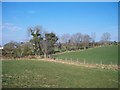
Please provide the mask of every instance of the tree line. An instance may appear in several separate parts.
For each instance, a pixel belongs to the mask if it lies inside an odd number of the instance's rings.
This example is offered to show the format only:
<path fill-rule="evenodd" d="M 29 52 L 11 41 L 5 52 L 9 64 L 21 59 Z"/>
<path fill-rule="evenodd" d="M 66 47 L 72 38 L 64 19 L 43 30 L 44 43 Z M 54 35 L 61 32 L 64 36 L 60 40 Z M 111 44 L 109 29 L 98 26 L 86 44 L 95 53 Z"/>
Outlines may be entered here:
<path fill-rule="evenodd" d="M 73 34 L 72 35 L 68 34 L 65 34 L 60 37 L 60 41 L 61 43 L 59 43 L 59 46 L 61 46 L 60 44 L 62 43 L 62 45 L 65 49 L 63 50 L 73 50 L 84 49 L 91 48 L 96 46 L 105 45 L 106 44 L 107 45 L 111 43 L 110 40 L 111 36 L 110 33 L 106 32 L 107 33 L 103 33 L 102 37 L 101 35 L 101 40 L 98 42 L 95 41 L 96 35 L 97 34 L 93 33 L 91 35 L 79 33 L 80 32 Z M 115 41 L 114 41 L 114 42 L 118 43 Z"/>
<path fill-rule="evenodd" d="M 104 35 L 101 36 L 101 40 L 98 42 L 95 41 L 96 36 L 95 33 L 92 33 L 91 35 L 79 33 L 73 34 L 74 35 L 65 34 L 60 37 L 59 37 L 54 33 L 53 32 L 47 33 L 42 33 L 42 28 L 38 26 L 34 26 L 36 27 L 31 28 L 33 27 L 28 28 L 28 33 L 30 34 L 31 38 L 28 42 L 14 42 L 12 41 L 4 45 L 4 49 L 2 49 L 2 56 L 4 57 L 15 58 L 19 58 L 32 55 L 33 56 L 39 56 L 44 58 L 48 58 L 52 57 L 52 54 L 54 54 L 58 52 L 61 52 L 74 50 L 78 50 L 92 48 L 103 45 L 112 45 L 110 44 L 118 45 L 118 42 L 114 41 L 115 42 L 110 42 L 111 34 L 107 32 L 102 34 Z"/>

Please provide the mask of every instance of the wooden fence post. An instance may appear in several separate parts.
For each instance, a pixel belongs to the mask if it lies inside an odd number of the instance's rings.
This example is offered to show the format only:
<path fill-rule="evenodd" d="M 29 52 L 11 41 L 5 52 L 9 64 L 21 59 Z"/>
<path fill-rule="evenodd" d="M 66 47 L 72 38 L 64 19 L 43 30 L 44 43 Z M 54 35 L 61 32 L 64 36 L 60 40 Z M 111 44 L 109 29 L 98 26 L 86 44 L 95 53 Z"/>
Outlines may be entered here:
<path fill-rule="evenodd" d="M 71 64 L 72 62 L 72 57 L 71 59 Z"/>
<path fill-rule="evenodd" d="M 101 64 L 102 66 L 102 61 L 100 62 Z"/>
<path fill-rule="evenodd" d="M 84 65 L 85 63 L 85 58 L 84 60 Z"/>
<path fill-rule="evenodd" d="M 78 62 L 78 57 L 77 59 L 77 64 Z"/>
<path fill-rule="evenodd" d="M 67 62 L 67 57 L 65 61 Z"/>
<path fill-rule="evenodd" d="M 111 64 L 112 66 L 112 62 L 111 60 Z"/>

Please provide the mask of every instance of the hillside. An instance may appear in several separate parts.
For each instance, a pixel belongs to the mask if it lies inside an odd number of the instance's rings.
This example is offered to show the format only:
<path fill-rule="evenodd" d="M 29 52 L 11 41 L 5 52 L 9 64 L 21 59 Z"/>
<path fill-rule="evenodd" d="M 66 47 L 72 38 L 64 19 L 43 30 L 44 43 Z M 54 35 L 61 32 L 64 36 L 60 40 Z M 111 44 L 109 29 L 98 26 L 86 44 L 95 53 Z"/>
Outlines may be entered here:
<path fill-rule="evenodd" d="M 55 58 L 66 60 L 67 58 L 67 60 L 71 60 L 72 59 L 74 61 L 78 60 L 80 62 L 84 62 L 85 60 L 86 63 L 101 64 L 102 61 L 102 64 L 117 64 L 118 62 L 118 46 L 113 46 L 115 45 L 111 46 L 105 46 L 94 48 L 88 49 L 83 51 L 69 52 L 68 52 L 61 54 L 54 55 Z"/>

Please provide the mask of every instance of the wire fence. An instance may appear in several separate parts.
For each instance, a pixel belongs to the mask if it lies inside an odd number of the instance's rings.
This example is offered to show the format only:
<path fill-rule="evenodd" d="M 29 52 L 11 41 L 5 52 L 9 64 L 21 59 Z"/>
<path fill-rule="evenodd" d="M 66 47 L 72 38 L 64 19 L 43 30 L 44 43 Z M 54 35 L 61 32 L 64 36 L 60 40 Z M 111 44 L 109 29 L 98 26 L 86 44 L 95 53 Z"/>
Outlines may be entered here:
<path fill-rule="evenodd" d="M 101 60 L 99 62 L 89 61 L 85 59 L 80 59 L 76 58 L 78 59 L 70 58 L 58 58 L 54 57 L 44 58 L 37 57 L 36 59 L 31 58 L 30 60 L 41 60 L 45 61 L 56 62 L 70 64 L 78 65 L 88 67 L 96 68 L 109 69 L 120 70 L 120 65 L 118 65 L 114 63 L 111 61 L 110 62 L 106 64 Z M 19 59 L 14 59 L 16 60 L 28 60 L 28 57 L 27 59 L 25 58 L 17 58 Z M 11 59 L 9 60 L 13 60 L 13 59 Z M 10 59 L 6 59 L 8 60 Z"/>
<path fill-rule="evenodd" d="M 92 62 L 89 61 L 88 63 L 88 60 L 84 59 L 84 60 L 69 58 L 63 58 L 65 59 L 61 58 L 57 58 L 54 57 L 50 58 L 56 62 L 58 62 L 70 64 L 80 65 L 90 67 L 95 67 L 105 69 L 111 69 L 118 70 L 118 65 L 112 62 L 112 61 L 106 64 L 105 62 L 104 64 L 102 60 L 98 62 L 90 61 Z"/>
<path fill-rule="evenodd" d="M 86 64 L 99 64 L 103 65 L 101 64 L 113 65 L 117 65 L 117 63 L 111 61 L 97 60 L 93 60 L 95 59 L 91 60 L 86 60 L 85 58 L 83 59 L 76 58 L 78 59 L 70 58 L 63 58 L 51 57 L 51 59 L 58 60 L 60 60 L 70 62 L 74 62 Z"/>

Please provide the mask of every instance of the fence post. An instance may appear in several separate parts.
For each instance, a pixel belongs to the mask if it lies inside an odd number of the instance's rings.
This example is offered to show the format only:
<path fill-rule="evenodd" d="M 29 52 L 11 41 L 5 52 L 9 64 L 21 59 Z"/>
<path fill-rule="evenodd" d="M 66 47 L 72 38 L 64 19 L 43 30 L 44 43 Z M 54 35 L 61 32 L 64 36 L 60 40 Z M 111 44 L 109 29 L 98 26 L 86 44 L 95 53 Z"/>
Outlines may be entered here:
<path fill-rule="evenodd" d="M 61 63 L 61 58 L 59 60 Z"/>
<path fill-rule="evenodd" d="M 78 57 L 77 59 L 77 64 L 78 62 Z"/>
<path fill-rule="evenodd" d="M 62 63 L 62 59 L 61 57 L 61 61 Z"/>
<path fill-rule="evenodd" d="M 102 66 L 102 61 L 100 62 L 101 64 Z"/>
<path fill-rule="evenodd" d="M 111 60 L 111 64 L 112 66 L 112 62 Z"/>
<path fill-rule="evenodd" d="M 85 63 L 85 58 L 84 60 L 84 65 Z"/>

